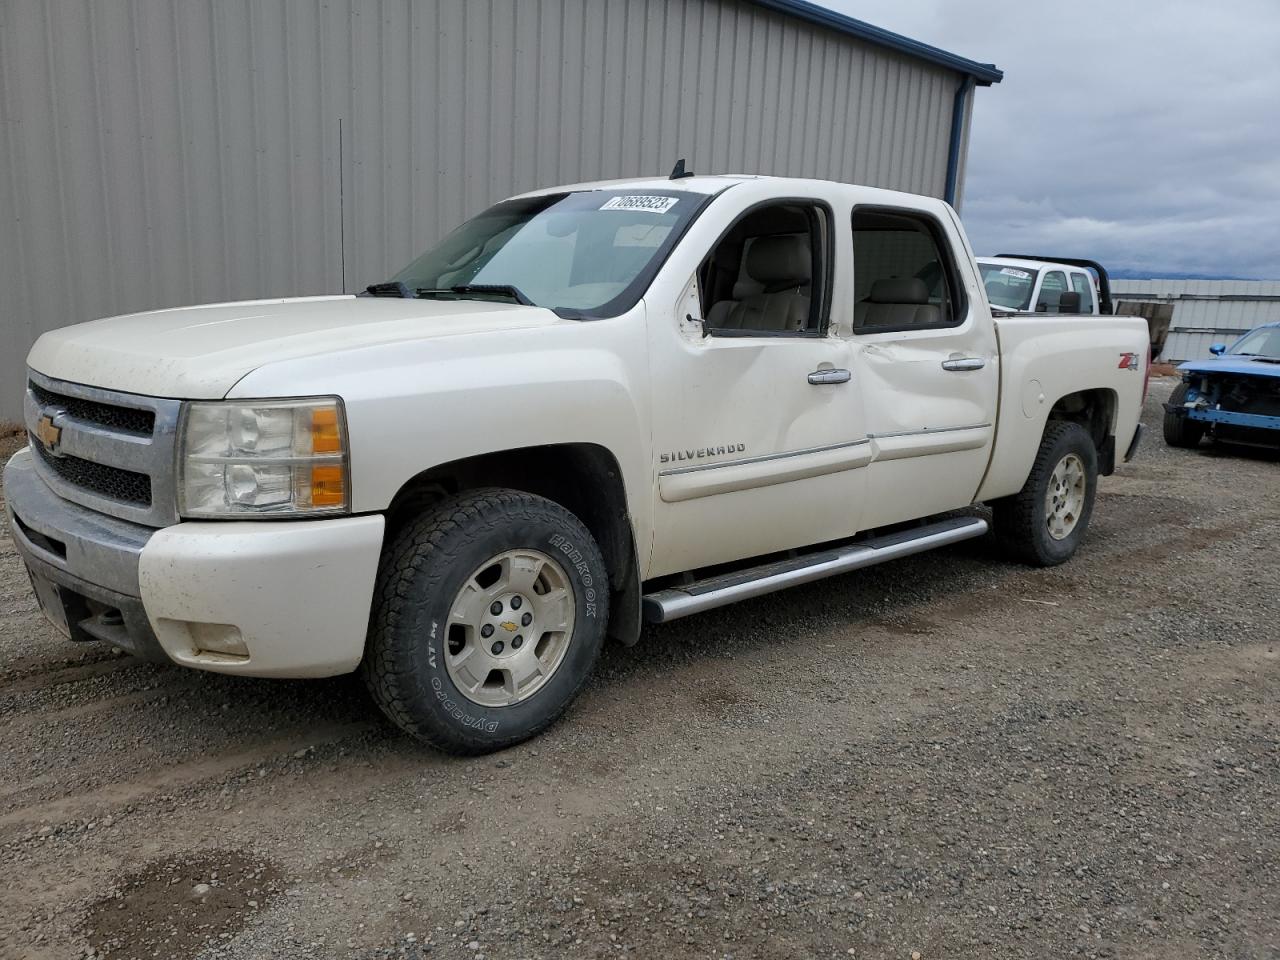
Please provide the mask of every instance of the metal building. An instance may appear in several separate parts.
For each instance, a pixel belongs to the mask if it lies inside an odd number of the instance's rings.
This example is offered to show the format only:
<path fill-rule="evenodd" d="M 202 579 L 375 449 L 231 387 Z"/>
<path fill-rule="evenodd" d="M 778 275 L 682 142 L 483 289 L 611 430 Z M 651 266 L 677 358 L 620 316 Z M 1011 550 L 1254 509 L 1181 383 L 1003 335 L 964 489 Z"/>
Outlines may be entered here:
<path fill-rule="evenodd" d="M 959 199 L 974 86 L 999 82 L 1000 71 L 796 0 L 126 0 L 2 0 L 0 15 L 0 419 L 19 420 L 26 350 L 44 330 L 96 317 L 187 303 L 358 290 L 393 273 L 452 226 L 498 198 L 548 184 L 666 172 L 682 156 L 698 171 L 784 174 L 854 181 Z"/>
<path fill-rule="evenodd" d="M 1169 363 L 1210 357 L 1209 346 L 1215 343 L 1230 343 L 1251 329 L 1268 322 L 1280 321 L 1280 281 L 1234 280 L 1112 280 L 1113 298 L 1117 301 L 1165 302 L 1173 304 L 1173 314 L 1168 337 L 1159 358 Z"/>

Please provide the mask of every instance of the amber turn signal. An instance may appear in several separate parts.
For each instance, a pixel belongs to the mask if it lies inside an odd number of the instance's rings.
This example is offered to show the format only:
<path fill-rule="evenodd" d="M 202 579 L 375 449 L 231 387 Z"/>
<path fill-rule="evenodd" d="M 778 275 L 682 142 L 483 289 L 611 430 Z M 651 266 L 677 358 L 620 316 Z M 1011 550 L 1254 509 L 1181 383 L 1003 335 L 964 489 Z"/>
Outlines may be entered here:
<path fill-rule="evenodd" d="M 315 407 L 311 412 L 311 424 L 312 454 L 342 453 L 342 448 L 337 406 Z"/>
<path fill-rule="evenodd" d="M 342 466 L 328 465 L 310 467 L 311 507 L 339 507 L 345 504 L 346 498 L 344 472 Z"/>

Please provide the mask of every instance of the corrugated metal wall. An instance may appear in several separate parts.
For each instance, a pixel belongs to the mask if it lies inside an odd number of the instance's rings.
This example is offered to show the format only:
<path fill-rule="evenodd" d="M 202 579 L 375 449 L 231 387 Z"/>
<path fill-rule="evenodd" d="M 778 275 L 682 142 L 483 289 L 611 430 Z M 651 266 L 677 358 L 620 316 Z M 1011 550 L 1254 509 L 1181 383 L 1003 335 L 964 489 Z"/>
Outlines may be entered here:
<path fill-rule="evenodd" d="M 25 352 L 41 331 L 94 317 L 192 302 L 352 290 L 387 277 L 451 226 L 498 198 L 539 185 L 664 172 L 682 155 L 698 170 L 819 176 L 942 195 L 955 74 L 739 0 L 61 0 L 0 0 L 0 418 L 18 418 Z"/>
<path fill-rule="evenodd" d="M 1209 346 L 1216 342 L 1230 343 L 1249 330 L 1264 323 L 1280 321 L 1280 281 L 1164 280 L 1112 280 L 1113 299 L 1126 300 L 1172 302 L 1174 310 L 1169 335 L 1159 359 L 1170 363 L 1210 357 Z"/>

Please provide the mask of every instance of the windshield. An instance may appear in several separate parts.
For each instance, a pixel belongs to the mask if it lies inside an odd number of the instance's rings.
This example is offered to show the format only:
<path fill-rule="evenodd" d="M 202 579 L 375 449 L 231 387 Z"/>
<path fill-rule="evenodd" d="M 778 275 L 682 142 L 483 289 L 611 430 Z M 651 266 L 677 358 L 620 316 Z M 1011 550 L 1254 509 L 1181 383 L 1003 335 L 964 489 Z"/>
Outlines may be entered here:
<path fill-rule="evenodd" d="M 1024 311 L 1029 309 L 1038 271 L 990 263 L 978 263 L 988 300 L 994 306 L 1015 311 Z"/>
<path fill-rule="evenodd" d="M 1234 344 L 1229 351 L 1231 355 L 1252 355 L 1280 359 L 1280 327 L 1261 327 L 1247 334 Z"/>
<path fill-rule="evenodd" d="M 699 194 L 599 190 L 538 196 L 501 202 L 458 227 L 438 244 L 396 275 L 391 285 L 400 285 L 401 295 L 527 302 L 573 317 L 617 316 L 635 304 L 681 233 L 710 197 Z"/>

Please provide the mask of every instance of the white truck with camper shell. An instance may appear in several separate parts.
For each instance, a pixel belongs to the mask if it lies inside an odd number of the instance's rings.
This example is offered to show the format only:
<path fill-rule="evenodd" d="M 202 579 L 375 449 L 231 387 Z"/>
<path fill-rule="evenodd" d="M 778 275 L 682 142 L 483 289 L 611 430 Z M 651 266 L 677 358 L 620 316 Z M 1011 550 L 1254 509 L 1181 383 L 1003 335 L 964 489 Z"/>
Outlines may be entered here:
<path fill-rule="evenodd" d="M 11 530 L 47 617 L 74 641 L 101 640 L 143 657 L 233 675 L 314 678 L 362 669 L 376 703 L 404 730 L 447 751 L 494 750 L 534 735 L 561 714 L 582 688 L 607 636 L 635 644 L 643 626 L 984 534 L 989 521 L 1015 557 L 1043 566 L 1068 560 L 1087 532 L 1098 477 L 1135 452 L 1145 381 L 1147 330 L 1141 318 L 994 314 L 956 213 L 941 200 L 827 181 L 675 174 L 671 177 L 556 187 L 505 200 L 465 223 L 394 278 L 361 294 L 216 304 L 114 317 L 46 333 L 31 349 L 24 407 L 30 443 L 6 464 L 3 483 Z"/>

